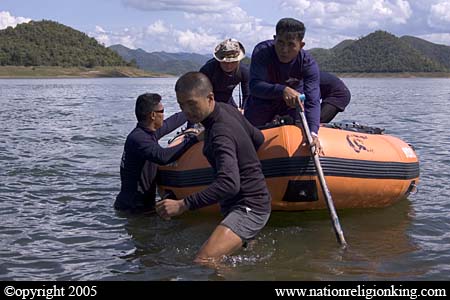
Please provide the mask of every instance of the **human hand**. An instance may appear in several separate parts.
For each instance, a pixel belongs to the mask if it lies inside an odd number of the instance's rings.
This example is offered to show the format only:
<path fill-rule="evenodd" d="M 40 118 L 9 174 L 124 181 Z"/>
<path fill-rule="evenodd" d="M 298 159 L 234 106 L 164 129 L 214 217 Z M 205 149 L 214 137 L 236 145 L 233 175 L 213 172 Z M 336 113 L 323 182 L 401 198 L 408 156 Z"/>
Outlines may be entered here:
<path fill-rule="evenodd" d="M 314 149 L 314 155 L 319 155 L 324 154 L 323 149 L 322 147 L 318 136 L 314 134 L 312 134 L 312 143 L 310 145 L 311 148 Z"/>
<path fill-rule="evenodd" d="M 303 105 L 299 99 L 300 93 L 293 89 L 289 87 L 285 87 L 285 88 L 283 91 L 283 99 L 288 107 L 296 107 L 297 103 L 302 107 L 302 111 L 303 109 Z"/>
<path fill-rule="evenodd" d="M 187 208 L 184 202 L 184 199 L 178 200 L 170 199 L 166 199 L 156 203 L 155 209 L 158 215 L 162 218 L 166 220 L 170 220 L 172 218 L 171 217 L 180 215 L 185 212 Z"/>
<path fill-rule="evenodd" d="M 183 133 L 185 134 L 185 139 L 193 136 L 197 136 L 196 137 L 198 141 L 203 141 L 204 139 L 204 129 L 203 127 L 199 128 L 195 128 L 194 127 L 186 129 Z"/>
<path fill-rule="evenodd" d="M 204 140 L 205 130 L 203 130 L 199 131 L 196 135 L 196 136 L 198 140 L 198 141 L 202 141 Z"/>

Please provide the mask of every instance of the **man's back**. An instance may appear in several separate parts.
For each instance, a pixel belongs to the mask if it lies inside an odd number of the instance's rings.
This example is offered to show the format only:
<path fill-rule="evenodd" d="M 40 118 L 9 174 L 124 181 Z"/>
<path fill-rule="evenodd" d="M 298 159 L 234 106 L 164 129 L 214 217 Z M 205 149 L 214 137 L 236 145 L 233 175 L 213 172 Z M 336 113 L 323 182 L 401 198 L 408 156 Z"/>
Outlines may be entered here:
<path fill-rule="evenodd" d="M 204 153 L 215 172 L 215 181 L 207 190 L 187 197 L 186 201 L 192 203 L 191 208 L 202 207 L 212 203 L 210 199 L 220 202 L 222 213 L 226 214 L 234 206 L 248 207 L 253 210 L 260 212 L 270 212 L 270 198 L 257 154 L 257 150 L 264 141 L 262 133 L 251 125 L 237 110 L 228 105 L 220 103 L 215 103 L 215 108 L 209 117 L 202 122 L 205 127 L 205 136 Z"/>
<path fill-rule="evenodd" d="M 236 251 L 259 233 L 269 220 L 271 208 L 271 201 L 256 151 L 263 142 L 264 138 L 261 132 L 250 124 L 239 111 L 227 104 L 219 103 L 214 100 L 213 88 L 210 81 L 206 75 L 200 72 L 189 72 L 178 78 L 175 88 L 178 103 L 189 121 L 193 123 L 201 122 L 205 126 L 204 138 L 205 142 L 203 152 L 213 168 L 214 174 L 214 180 L 206 189 L 178 200 L 168 198 L 156 203 L 156 212 L 166 220 L 181 214 L 188 210 L 194 210 L 214 204 L 219 203 L 224 218 L 201 248 L 196 257 L 195 262 L 211 264 Z M 226 56 L 231 60 L 238 56 L 243 57 L 243 51 L 236 51 L 232 49 Z M 232 47 L 237 49 L 237 44 Z"/>
<path fill-rule="evenodd" d="M 158 143 L 155 134 L 138 126 L 127 136 L 122 156 L 120 169 L 121 189 L 115 204 L 116 209 L 126 209 L 130 208 L 135 209 L 145 208 L 146 207 L 151 208 L 154 204 L 155 190 L 156 188 L 152 180 L 156 176 L 157 166 L 144 158 L 139 152 L 141 141 L 146 141 L 146 143 Z"/>

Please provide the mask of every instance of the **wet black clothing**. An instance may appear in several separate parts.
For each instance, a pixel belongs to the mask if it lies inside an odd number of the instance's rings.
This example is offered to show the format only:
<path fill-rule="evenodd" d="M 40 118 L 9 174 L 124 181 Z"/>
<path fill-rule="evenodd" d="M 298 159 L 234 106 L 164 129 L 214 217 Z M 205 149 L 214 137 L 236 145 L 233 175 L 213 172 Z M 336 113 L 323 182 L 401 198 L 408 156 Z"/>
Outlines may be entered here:
<path fill-rule="evenodd" d="M 271 200 L 261 168 L 261 164 L 256 152 L 264 141 L 264 137 L 261 132 L 250 124 L 239 111 L 229 105 L 216 102 L 214 110 L 202 123 L 205 128 L 205 141 L 203 152 L 214 170 L 215 178 L 213 183 L 203 191 L 186 197 L 185 202 L 190 210 L 196 209 L 219 202 L 222 214 L 227 215 L 229 211 L 237 206 L 249 208 L 255 212 L 268 213 L 271 209 Z"/>
<path fill-rule="evenodd" d="M 164 165 L 174 161 L 179 157 L 191 146 L 197 142 L 197 137 L 192 137 L 185 140 L 180 144 L 176 146 L 168 148 L 161 147 L 158 143 L 159 139 L 177 128 L 186 122 L 186 118 L 184 113 L 177 113 L 165 120 L 162 127 L 155 131 L 151 131 L 139 125 L 129 134 L 126 140 L 122 157 L 120 170 L 121 182 L 121 190 L 115 200 L 114 207 L 119 210 L 126 210 L 137 211 L 153 209 L 155 204 L 157 164 Z"/>
<path fill-rule="evenodd" d="M 345 107 L 349 104 L 351 96 L 350 92 L 344 83 L 337 77 L 327 72 L 321 71 L 320 74 L 320 91 L 321 95 L 322 103 L 327 103 L 337 107 L 339 112 L 344 111 Z"/>
<path fill-rule="evenodd" d="M 214 98 L 216 102 L 221 102 L 230 104 L 235 107 L 238 107 L 232 96 L 234 88 L 241 83 L 241 87 L 242 107 L 249 96 L 249 71 L 248 66 L 242 63 L 239 64 L 239 67 L 236 72 L 228 73 L 224 72 L 220 66 L 220 62 L 213 58 L 206 63 L 206 64 L 199 70 L 209 78 L 213 86 Z"/>

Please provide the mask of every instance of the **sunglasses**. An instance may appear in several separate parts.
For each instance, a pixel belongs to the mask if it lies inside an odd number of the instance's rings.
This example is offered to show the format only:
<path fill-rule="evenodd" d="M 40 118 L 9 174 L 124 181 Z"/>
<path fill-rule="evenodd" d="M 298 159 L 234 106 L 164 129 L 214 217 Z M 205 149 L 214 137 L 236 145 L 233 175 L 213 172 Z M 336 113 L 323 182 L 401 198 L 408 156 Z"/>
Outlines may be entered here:
<path fill-rule="evenodd" d="M 155 110 L 152 112 L 160 113 L 164 113 L 164 108 L 160 110 Z"/>

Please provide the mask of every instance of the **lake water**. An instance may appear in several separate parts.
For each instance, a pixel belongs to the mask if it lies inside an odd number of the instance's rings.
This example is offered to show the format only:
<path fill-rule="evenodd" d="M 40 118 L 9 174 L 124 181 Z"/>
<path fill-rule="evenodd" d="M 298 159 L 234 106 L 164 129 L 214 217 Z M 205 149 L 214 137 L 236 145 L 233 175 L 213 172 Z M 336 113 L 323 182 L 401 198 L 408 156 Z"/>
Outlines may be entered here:
<path fill-rule="evenodd" d="M 386 128 L 388 133 L 399 137 L 415 146 L 420 159 L 421 169 L 420 192 L 391 207 L 380 209 L 359 209 L 339 211 L 340 220 L 350 246 L 345 252 L 338 247 L 327 212 L 274 213 L 251 250 L 244 250 L 229 258 L 222 268 L 216 270 L 191 263 L 195 254 L 217 224 L 219 217 L 196 214 L 166 222 L 155 216 L 128 216 L 115 212 L 112 205 L 120 187 L 119 164 L 125 137 L 135 126 L 134 105 L 136 96 L 147 91 L 161 93 L 168 115 L 178 110 L 173 89 L 176 78 L 162 79 L 80 79 L 0 80 L 0 122 L 2 130 L 0 137 L 0 280 L 444 280 L 450 278 L 450 194 L 449 190 L 450 140 L 449 127 L 450 79 L 344 79 L 352 92 L 352 101 L 347 110 L 333 121 L 352 121 Z"/>

